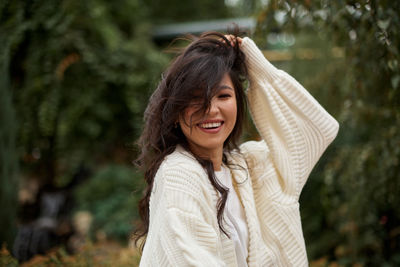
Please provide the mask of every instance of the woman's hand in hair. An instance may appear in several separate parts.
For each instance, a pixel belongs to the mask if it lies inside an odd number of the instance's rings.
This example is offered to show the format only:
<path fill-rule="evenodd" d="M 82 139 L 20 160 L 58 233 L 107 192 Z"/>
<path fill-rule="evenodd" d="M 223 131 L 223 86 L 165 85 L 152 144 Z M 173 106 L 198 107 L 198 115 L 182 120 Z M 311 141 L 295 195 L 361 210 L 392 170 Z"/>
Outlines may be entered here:
<path fill-rule="evenodd" d="M 228 39 L 230 42 L 231 46 L 235 46 L 234 40 L 236 39 L 239 45 L 240 48 L 242 42 L 242 38 L 238 37 L 236 37 L 233 35 L 225 35 L 226 39 Z"/>

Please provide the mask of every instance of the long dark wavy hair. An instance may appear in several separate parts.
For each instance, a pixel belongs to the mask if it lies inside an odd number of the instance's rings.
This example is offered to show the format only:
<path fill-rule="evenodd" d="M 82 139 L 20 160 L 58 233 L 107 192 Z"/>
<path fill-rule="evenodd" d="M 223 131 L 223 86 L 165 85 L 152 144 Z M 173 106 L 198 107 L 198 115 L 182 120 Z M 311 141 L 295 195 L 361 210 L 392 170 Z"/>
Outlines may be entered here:
<path fill-rule="evenodd" d="M 217 92 L 218 86 L 224 75 L 228 73 L 234 86 L 237 104 L 237 118 L 233 130 L 224 143 L 224 149 L 223 162 L 228 165 L 226 153 L 230 153 L 233 149 L 238 149 L 237 143 L 241 135 L 243 124 L 246 114 L 246 99 L 243 87 L 243 83 L 247 77 L 247 71 L 244 54 L 240 49 L 237 37 L 238 31 L 236 28 L 231 40 L 227 39 L 225 35 L 217 32 L 209 32 L 198 36 L 187 36 L 192 42 L 177 56 L 164 73 L 162 79 L 150 99 L 144 114 L 144 128 L 138 143 L 141 152 L 137 162 L 144 172 L 144 177 L 147 184 L 143 197 L 140 201 L 138 206 L 142 224 L 133 235 L 137 246 L 139 240 L 148 233 L 149 225 L 149 204 L 154 178 L 160 165 L 166 156 L 172 153 L 178 144 L 191 152 L 186 139 L 180 127 L 176 127 L 176 123 L 187 107 L 195 100 L 200 103 L 198 111 L 205 115 L 209 110 L 212 98 Z M 222 224 L 223 212 L 229 191 L 217 181 L 211 160 L 202 158 L 192 153 L 205 170 L 212 185 L 221 195 L 217 205 L 217 217 L 220 230 L 229 237 Z M 141 250 L 145 242 L 141 242 Z"/>

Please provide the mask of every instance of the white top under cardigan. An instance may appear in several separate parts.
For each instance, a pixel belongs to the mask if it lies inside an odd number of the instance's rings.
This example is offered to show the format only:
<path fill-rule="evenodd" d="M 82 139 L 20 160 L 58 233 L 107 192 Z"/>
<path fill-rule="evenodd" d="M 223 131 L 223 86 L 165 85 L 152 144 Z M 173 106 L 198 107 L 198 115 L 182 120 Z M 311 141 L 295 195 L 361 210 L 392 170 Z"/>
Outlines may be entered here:
<path fill-rule="evenodd" d="M 224 222 L 226 222 L 225 228 L 229 228 L 225 230 L 227 230 L 234 245 L 237 262 L 238 267 L 247 267 L 248 245 L 248 233 L 246 219 L 244 210 L 240 202 L 239 196 L 237 194 L 232 181 L 232 176 L 229 169 L 226 166 L 222 165 L 220 171 L 215 171 L 216 177 L 220 183 L 229 190 L 227 199 L 224 210 Z"/>
<path fill-rule="evenodd" d="M 285 72 L 277 69 L 265 59 L 262 53 L 251 39 L 244 37 L 241 48 L 247 58 L 250 84 L 247 94 L 253 120 L 263 140 L 246 142 L 240 146 L 240 151 L 234 151 L 226 155 L 231 166 L 243 166 L 231 169 L 232 175 L 238 185 L 239 194 L 244 208 L 249 234 L 248 256 L 247 260 L 248 266 L 308 266 L 307 258 L 301 224 L 298 200 L 302 189 L 312 169 L 326 148 L 336 136 L 339 127 L 337 121 L 327 113 L 311 95 L 292 77 Z M 141 260 L 140 266 L 206 266 L 237 266 L 234 243 L 219 230 L 217 218 L 217 210 L 218 194 L 209 181 L 206 172 L 190 153 L 178 146 L 176 150 L 165 158 L 157 171 L 150 200 L 150 219 L 149 230 Z"/>

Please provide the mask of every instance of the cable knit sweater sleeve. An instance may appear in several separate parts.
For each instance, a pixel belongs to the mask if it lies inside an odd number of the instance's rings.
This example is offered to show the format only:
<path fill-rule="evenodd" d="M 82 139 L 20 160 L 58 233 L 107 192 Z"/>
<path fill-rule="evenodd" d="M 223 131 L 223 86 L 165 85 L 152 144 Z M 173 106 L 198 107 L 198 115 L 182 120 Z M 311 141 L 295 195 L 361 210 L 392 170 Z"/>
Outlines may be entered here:
<path fill-rule="evenodd" d="M 244 154 L 250 155 L 261 146 L 265 146 L 263 160 L 264 165 L 269 163 L 275 168 L 267 168 L 276 175 L 283 194 L 292 200 L 298 200 L 302 188 L 314 166 L 326 148 L 333 140 L 337 134 L 339 126 L 337 122 L 295 79 L 285 72 L 274 67 L 264 56 L 252 40 L 246 37 L 242 42 L 242 50 L 246 55 L 249 72 L 250 85 L 247 93 L 252 117 L 257 128 L 265 143 L 256 145 L 254 141 L 243 146 Z M 269 178 L 264 174 L 260 173 L 254 176 Z"/>

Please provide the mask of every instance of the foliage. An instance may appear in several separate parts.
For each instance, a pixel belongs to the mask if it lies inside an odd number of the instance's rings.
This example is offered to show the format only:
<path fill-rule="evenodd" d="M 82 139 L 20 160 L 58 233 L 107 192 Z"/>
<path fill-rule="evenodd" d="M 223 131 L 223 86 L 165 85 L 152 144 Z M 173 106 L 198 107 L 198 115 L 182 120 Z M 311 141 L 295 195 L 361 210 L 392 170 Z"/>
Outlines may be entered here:
<path fill-rule="evenodd" d="M 18 143 L 24 170 L 28 168 L 45 184 L 53 185 L 59 183 L 61 177 L 68 181 L 79 165 L 115 158 L 121 149 L 137 137 L 147 96 L 165 61 L 164 57 L 152 46 L 148 31 L 146 13 L 143 9 L 141 0 L 122 0 L 117 3 L 102 0 L 80 1 L 61 1 L 42 0 L 38 1 L 2 1 L 0 13 L 4 22 L 1 35 L 8 36 L 3 49 L 10 49 L 10 81 L 14 94 L 14 103 L 17 111 L 18 131 Z"/>
<path fill-rule="evenodd" d="M 226 5 L 224 0 L 204 0 L 200 1 L 196 0 L 185 0 L 187 1 L 173 0 L 166 1 L 158 0 L 148 0 L 146 2 L 150 15 L 152 18 L 154 23 L 158 24 L 167 23 L 188 22 L 198 21 L 196 20 L 219 19 L 231 16 L 232 11 L 228 9 Z"/>
<path fill-rule="evenodd" d="M 11 245 L 15 228 L 15 221 L 17 201 L 17 186 L 18 188 L 17 177 L 18 165 L 15 132 L 16 134 L 15 111 L 12 105 L 11 93 L 8 85 L 4 80 L 3 74 L 0 81 L 0 160 L 0 201 L 1 205 L 0 214 L 0 242 L 6 242 Z M 5 69 L 3 64 L 1 72 Z M 8 229 L 5 231 L 1 230 L 3 229 Z"/>
<path fill-rule="evenodd" d="M 6 244 L 3 244 L 0 253 L 0 266 L 12 267 L 17 266 L 18 266 L 18 261 L 12 257 L 8 250 L 7 249 L 5 245 Z"/>
<path fill-rule="evenodd" d="M 7 242 L 5 243 L 12 244 L 13 236 L 15 232 L 17 199 L 18 182 L 17 178 L 18 168 L 18 164 L 16 138 L 17 125 L 15 121 L 15 109 L 12 103 L 12 92 L 10 87 L 9 78 L 5 73 L 9 73 L 10 51 L 9 47 L 4 49 L 0 49 L 0 204 L 2 208 L 0 210 L 0 243 Z M 0 44 L 6 43 L 7 39 L 4 35 L 0 34 Z"/>
<path fill-rule="evenodd" d="M 9 174 L 2 174 L 2 197 L 10 196 L 3 201 L 14 214 L 3 212 L 10 222 L 15 222 L 15 202 L 17 197 L 16 182 L 9 183 L 19 160 L 21 172 L 14 177 L 38 180 L 39 190 L 43 188 L 66 187 L 81 169 L 97 169 L 98 165 L 111 162 L 130 165 L 135 153 L 130 151 L 132 141 L 136 139 L 141 129 L 142 116 L 147 100 L 168 58 L 155 48 L 151 39 L 152 21 L 167 21 L 169 16 L 175 16 L 176 21 L 225 17 L 229 15 L 223 1 L 190 1 L 160 5 L 158 1 L 126 0 L 113 1 L 97 0 L 82 1 L 74 0 L 63 1 L 41 0 L 30 1 L 16 0 L 3 0 L 0 5 L 0 24 L 1 94 L 1 127 L 9 138 L 5 143 L 8 147 L 1 147 L 2 158 L 1 167 L 8 168 Z M 131 214 L 137 208 L 133 200 L 125 206 L 125 214 Z M 1 231 L 10 234 L 10 224 L 2 226 Z M 127 232 L 127 226 L 117 233 L 118 237 Z M 165 12 L 167 7 L 173 9 L 175 13 Z"/>
<path fill-rule="evenodd" d="M 25 262 L 22 266 L 26 267 L 35 266 L 94 266 L 138 266 L 139 264 L 140 257 L 138 252 L 132 248 L 122 247 L 118 244 L 109 242 L 105 243 L 91 244 L 89 241 L 79 252 L 73 255 L 69 255 L 63 248 L 55 248 L 47 253 L 46 255 L 37 255 L 27 262 Z M 18 266 L 18 263 L 4 247 L 0 254 L 0 265 L 9 267 Z"/>
<path fill-rule="evenodd" d="M 124 241 L 131 228 L 130 222 L 135 219 L 136 202 L 141 186 L 139 174 L 121 164 L 130 164 L 126 146 L 139 135 L 147 99 L 167 61 L 150 40 L 152 23 L 202 20 L 248 14 L 251 9 L 257 14 L 258 27 L 254 37 L 261 46 L 271 46 L 265 37 L 270 34 L 289 33 L 296 37 L 295 49 L 311 48 L 320 58 L 305 62 L 294 52 L 292 61 L 276 64 L 294 74 L 339 121 L 341 128 L 338 138 L 328 150 L 313 173 L 303 193 L 301 201 L 304 231 L 311 264 L 317 266 L 334 264 L 400 265 L 400 196 L 398 192 L 400 177 L 400 76 L 399 59 L 400 2 L 386 0 L 296 1 L 274 0 L 190 1 L 130 0 L 108 1 L 102 0 L 22 1 L 3 0 L 0 4 L 0 47 L 1 73 L 0 79 L 1 157 L 1 204 L 11 208 L 16 198 L 16 183 L 7 183 L 17 170 L 16 157 L 20 158 L 21 176 L 34 176 L 43 185 L 61 186 L 69 182 L 80 165 L 92 166 L 96 173 L 76 193 L 79 209 L 89 210 L 94 216 L 93 232 L 99 229 Z M 52 263 L 62 265 L 70 259 L 80 265 L 94 264 L 97 251 L 80 254 L 74 259 L 60 251 L 43 258 L 42 265 Z M 11 267 L 16 262 L 2 250 L 1 264 L 9 260 Z M 3 226 L 0 231 L 9 233 L 9 226 Z M 117 262 L 118 256 L 107 262 Z M 97 171 L 99 165 L 106 165 Z"/>
<path fill-rule="evenodd" d="M 89 211 L 93 216 L 93 225 L 90 232 L 95 233 L 100 230 L 106 233 L 107 236 L 118 239 L 125 243 L 133 229 L 132 222 L 138 219 L 138 215 L 136 207 L 142 191 L 141 175 L 135 172 L 130 168 L 120 165 L 110 165 L 102 168 L 76 190 L 77 210 Z"/>
<path fill-rule="evenodd" d="M 296 34 L 314 34 L 314 39 L 325 40 L 331 46 L 342 47 L 345 57 L 342 61 L 327 62 L 320 71 L 309 73 L 312 78 L 304 79 L 306 85 L 335 114 L 341 125 L 339 136 L 312 175 L 301 199 L 304 229 L 311 260 L 327 255 L 329 261 L 334 260 L 343 265 L 358 263 L 366 265 L 383 265 L 392 266 L 400 264 L 400 196 L 397 191 L 400 181 L 400 67 L 400 37 L 398 33 L 400 29 L 400 3 L 396 1 L 321 1 L 317 2 L 305 1 L 270 1 L 269 5 L 259 14 L 258 39 L 270 32 L 286 32 Z"/>

